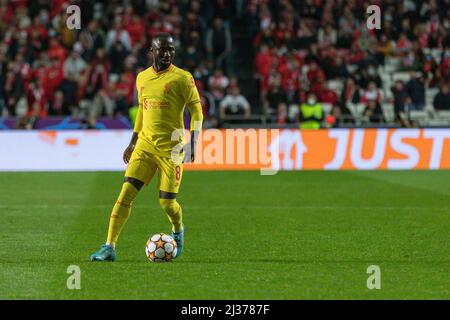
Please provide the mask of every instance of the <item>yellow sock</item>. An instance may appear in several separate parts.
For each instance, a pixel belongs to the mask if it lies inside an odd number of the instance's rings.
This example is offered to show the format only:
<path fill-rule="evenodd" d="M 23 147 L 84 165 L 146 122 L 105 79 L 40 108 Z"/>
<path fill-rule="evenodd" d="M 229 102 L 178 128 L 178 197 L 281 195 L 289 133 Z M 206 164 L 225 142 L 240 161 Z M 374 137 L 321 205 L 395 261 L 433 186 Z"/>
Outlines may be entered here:
<path fill-rule="evenodd" d="M 181 207 L 176 200 L 177 199 L 160 199 L 160 205 L 161 207 L 167 215 L 169 219 L 173 226 L 172 230 L 175 232 L 180 232 L 182 229 L 182 209 Z"/>
<path fill-rule="evenodd" d="M 132 202 L 136 197 L 138 193 L 138 191 L 131 183 L 125 182 L 120 193 L 116 203 L 113 208 L 110 219 L 108 232 L 107 243 L 114 246 L 124 225 L 128 218 L 130 214 Z"/>

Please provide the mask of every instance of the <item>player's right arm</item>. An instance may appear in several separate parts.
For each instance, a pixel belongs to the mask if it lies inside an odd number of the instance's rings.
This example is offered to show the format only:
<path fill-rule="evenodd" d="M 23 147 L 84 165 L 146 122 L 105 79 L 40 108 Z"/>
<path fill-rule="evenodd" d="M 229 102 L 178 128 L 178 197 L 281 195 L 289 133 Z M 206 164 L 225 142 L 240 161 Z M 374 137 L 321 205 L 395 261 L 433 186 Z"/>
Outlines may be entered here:
<path fill-rule="evenodd" d="M 188 73 L 186 79 L 186 84 L 184 87 L 185 93 L 184 95 L 186 100 L 185 102 L 188 107 L 191 117 L 190 129 L 191 135 L 191 139 L 189 143 L 183 147 L 185 154 L 183 161 L 187 163 L 194 162 L 195 158 L 197 141 L 198 141 L 200 131 L 202 127 L 203 117 L 202 106 L 201 106 L 199 93 L 196 87 L 194 79 L 190 73 Z"/>
<path fill-rule="evenodd" d="M 143 109 L 143 104 L 141 94 L 141 85 L 139 79 L 139 73 L 136 80 L 136 84 L 138 99 L 138 110 L 135 122 L 134 129 L 129 145 L 128 145 L 123 154 L 123 159 L 126 164 L 128 163 L 131 157 L 132 153 L 133 152 L 137 142 L 139 133 L 142 129 Z"/>

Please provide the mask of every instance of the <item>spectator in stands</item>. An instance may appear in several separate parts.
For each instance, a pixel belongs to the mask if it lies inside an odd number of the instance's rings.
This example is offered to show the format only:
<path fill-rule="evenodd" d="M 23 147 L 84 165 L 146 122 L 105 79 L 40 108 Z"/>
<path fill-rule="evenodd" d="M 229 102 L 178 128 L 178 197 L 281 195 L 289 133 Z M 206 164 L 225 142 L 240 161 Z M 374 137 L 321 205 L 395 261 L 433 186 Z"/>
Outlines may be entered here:
<path fill-rule="evenodd" d="M 45 117 L 47 114 L 47 103 L 44 92 L 40 80 L 36 78 L 36 79 L 32 80 L 29 85 L 27 91 L 27 98 L 28 110 L 27 115 L 37 117 L 37 118 L 41 117 Z"/>
<path fill-rule="evenodd" d="M 93 102 L 90 109 L 90 116 L 96 118 L 104 114 L 108 116 L 113 116 L 114 110 L 114 103 L 109 95 L 109 87 L 107 70 L 105 65 L 101 63 L 92 66 L 85 92 L 85 98 Z"/>
<path fill-rule="evenodd" d="M 228 54 L 230 53 L 232 44 L 231 39 L 231 35 L 228 27 L 221 18 L 218 17 L 214 19 L 212 28 L 209 28 L 206 37 L 206 49 L 209 54 L 214 62 L 215 67 L 220 68 L 226 71 L 226 65 L 225 60 Z"/>
<path fill-rule="evenodd" d="M 340 103 L 332 110 L 345 115 L 347 103 L 359 101 L 358 92 L 361 87 L 361 97 L 368 105 L 373 95 L 368 83 L 375 82 L 377 89 L 387 89 L 378 72 L 391 73 L 401 69 L 422 72 L 430 88 L 450 81 L 450 33 L 448 28 L 450 12 L 444 7 L 449 0 L 433 0 L 383 1 L 383 24 L 381 30 L 368 31 L 365 27 L 365 16 L 361 13 L 369 1 L 286 0 L 278 1 L 234 1 L 232 6 L 229 1 L 162 1 L 154 0 L 124 1 L 78 1 L 82 10 L 84 28 L 80 31 L 67 30 L 65 8 L 73 1 L 56 0 L 49 5 L 49 1 L 28 1 L 28 7 L 19 4 L 27 4 L 26 0 L 0 1 L 0 108 L 14 110 L 18 116 L 26 113 L 27 84 L 39 78 L 49 107 L 61 105 L 61 91 L 63 95 L 64 114 L 76 108 L 80 100 L 88 107 L 98 95 L 115 99 L 108 86 L 108 79 L 118 79 L 118 91 L 124 93 L 125 89 L 121 74 L 127 73 L 127 86 L 133 82 L 138 72 L 150 65 L 148 54 L 149 42 L 156 32 L 164 31 L 172 33 L 176 39 L 178 65 L 192 72 L 196 80 L 203 84 L 204 96 L 213 111 L 225 94 L 223 87 L 221 97 L 214 102 L 209 91 L 217 94 L 216 79 L 211 87 L 209 81 L 217 63 L 222 71 L 221 78 L 229 78 L 228 70 L 221 67 L 222 55 L 231 50 L 231 32 L 235 32 L 244 39 L 251 34 L 256 54 L 254 60 L 260 92 L 245 92 L 245 96 L 260 100 L 265 109 L 271 91 L 275 82 L 281 77 L 281 88 L 286 94 L 287 105 L 298 114 L 298 101 L 306 101 L 305 92 L 313 91 L 319 94 L 323 83 L 332 78 L 343 82 L 350 77 L 356 80 L 357 86 L 350 85 L 341 96 Z M 404 89 L 408 96 L 406 103 L 412 109 L 422 109 L 425 102 L 425 80 L 412 79 L 398 95 L 398 100 L 404 100 Z M 236 50 L 240 76 L 247 77 L 251 63 L 247 58 L 245 42 Z M 13 66 L 14 81 L 8 80 L 8 90 L 23 87 L 21 98 L 5 100 L 5 85 L 10 62 Z M 86 64 L 85 72 L 65 58 L 76 50 Z M 97 98 L 101 103 L 101 113 L 110 114 L 107 101 Z M 284 107 L 269 107 L 277 110 L 281 123 L 285 113 Z M 87 127 L 95 127 L 95 118 L 88 118 Z M 79 69 L 79 76 L 73 75 L 67 69 Z M 100 63 L 105 72 L 93 72 Z M 388 97 L 381 96 L 377 101 L 386 103 Z M 231 22 L 234 28 L 227 28 Z M 207 24 L 213 25 L 208 31 Z M 128 91 L 127 102 L 131 99 Z M 206 59 L 209 53 L 211 62 Z"/>
<path fill-rule="evenodd" d="M 31 72 L 30 81 L 33 79 L 39 79 L 43 86 L 43 81 L 45 77 L 47 71 L 48 63 L 49 65 L 48 57 L 45 52 L 41 52 L 34 60 L 31 66 L 32 71 Z"/>
<path fill-rule="evenodd" d="M 183 26 L 184 31 L 185 30 L 186 34 L 190 34 L 194 31 L 198 33 L 198 34 L 202 36 L 202 39 L 204 39 L 205 21 L 199 14 L 199 5 L 198 1 L 192 1 L 191 6 L 187 12 L 186 12 L 184 21 Z"/>
<path fill-rule="evenodd" d="M 194 68 L 192 73 L 194 78 L 196 81 L 197 87 L 202 89 L 202 90 L 207 88 L 210 75 L 210 71 L 208 65 L 206 61 L 201 61 L 199 65 L 195 68 Z"/>
<path fill-rule="evenodd" d="M 199 64 L 203 59 L 203 55 L 199 49 L 193 44 L 189 43 L 186 47 L 184 51 L 183 60 L 182 62 L 185 67 L 189 70 L 193 70 L 199 66 Z"/>
<path fill-rule="evenodd" d="M 278 118 L 277 122 L 280 124 L 286 123 L 287 119 L 287 97 L 286 93 L 282 87 L 281 88 L 281 83 L 280 78 L 277 78 L 275 82 L 272 85 L 263 102 L 264 108 L 264 112 L 268 115 L 276 113 L 278 114 Z"/>
<path fill-rule="evenodd" d="M 379 123 L 384 122 L 384 119 L 382 109 L 380 103 L 375 100 L 370 100 L 367 104 L 367 106 L 363 114 L 365 116 L 369 118 L 370 122 L 375 123 Z"/>
<path fill-rule="evenodd" d="M 51 105 L 57 106 L 58 108 L 52 110 L 51 115 L 68 115 L 75 110 L 78 103 L 77 94 L 79 89 L 78 85 L 83 74 L 87 71 L 88 65 L 81 56 L 81 52 L 83 51 L 81 43 L 77 42 L 73 47 L 73 49 L 70 53 L 69 56 L 65 61 L 63 65 L 63 78 L 59 85 L 55 88 L 58 90 L 58 100 L 61 100 L 60 93 L 62 96 L 63 102 L 59 101 L 55 102 L 50 101 Z M 55 94 L 54 98 L 56 98 Z"/>
<path fill-rule="evenodd" d="M 324 72 L 316 61 L 312 61 L 309 65 L 309 69 L 306 74 L 306 79 L 308 80 L 311 91 L 318 91 L 322 85 L 323 82 L 326 81 L 326 76 Z"/>
<path fill-rule="evenodd" d="M 54 92 L 60 85 L 64 78 L 62 65 L 62 61 L 59 60 L 55 55 L 51 60 L 49 66 L 45 70 L 43 76 L 42 85 L 44 89 L 45 95 L 47 101 L 51 101 L 53 98 Z"/>
<path fill-rule="evenodd" d="M 281 84 L 288 96 L 292 97 L 296 92 L 299 88 L 300 72 L 300 65 L 298 59 L 292 54 L 287 54 L 282 61 L 281 60 L 278 66 L 278 71 L 281 76 Z M 319 80 L 314 83 L 318 84 Z"/>
<path fill-rule="evenodd" d="M 277 124 L 280 125 L 286 125 L 289 119 L 288 114 L 288 108 L 287 104 L 283 103 L 281 103 L 278 105 L 277 112 Z"/>
<path fill-rule="evenodd" d="M 103 48 L 104 44 L 104 36 L 99 28 L 98 21 L 96 20 L 92 20 L 88 23 L 87 28 L 83 28 L 82 32 L 80 34 L 80 43 L 83 51 L 82 56 L 86 61 L 90 61 L 94 58 L 96 53 L 98 49 Z"/>
<path fill-rule="evenodd" d="M 409 40 L 407 35 L 405 33 L 401 33 L 399 40 L 397 42 L 395 50 L 396 54 L 397 54 L 402 57 L 406 56 L 410 51 L 411 51 L 412 47 L 411 41 Z M 408 20 L 403 20 L 406 21 Z"/>
<path fill-rule="evenodd" d="M 209 91 L 212 95 L 214 98 L 216 106 L 217 105 L 219 105 L 221 100 L 223 99 L 225 95 L 225 91 L 229 84 L 229 80 L 224 74 L 223 70 L 221 69 L 215 69 L 214 73 L 209 77 L 208 83 Z"/>
<path fill-rule="evenodd" d="M 134 45 L 139 42 L 141 37 L 145 32 L 145 27 L 143 19 L 138 15 L 132 11 L 131 15 L 131 19 L 125 23 L 125 28 L 128 32 L 130 36 L 131 44 Z M 131 10 L 133 10 L 132 8 L 131 6 Z"/>
<path fill-rule="evenodd" d="M 358 84 L 361 88 L 368 88 L 370 82 L 374 82 L 377 88 L 381 88 L 382 86 L 382 81 L 379 75 L 375 66 L 374 65 L 370 65 L 366 68 L 360 69 L 356 74 L 356 80 Z"/>
<path fill-rule="evenodd" d="M 400 123 L 404 127 L 410 127 L 411 125 L 406 114 L 406 104 L 408 100 L 408 94 L 404 85 L 403 81 L 399 80 L 395 82 L 395 86 L 391 88 L 394 98 L 394 109 L 395 117 L 396 121 Z"/>
<path fill-rule="evenodd" d="M 117 74 L 117 75 L 122 73 L 124 68 L 124 64 L 125 60 L 128 55 L 129 51 L 120 39 L 116 39 L 110 48 L 109 53 L 109 59 L 111 68 L 110 68 L 109 72 L 112 74 Z"/>
<path fill-rule="evenodd" d="M 130 80 L 126 73 L 122 73 L 118 81 L 114 85 L 114 91 L 112 95 L 115 105 L 115 112 L 123 115 L 127 115 L 129 107 L 131 103 L 130 90 Z"/>
<path fill-rule="evenodd" d="M 417 75 L 416 71 L 411 71 L 411 77 L 410 81 L 406 85 L 406 90 L 408 94 L 407 106 L 409 111 L 418 110 L 423 110 L 425 106 L 425 81 L 422 75 Z"/>
<path fill-rule="evenodd" d="M 300 49 L 308 49 L 311 45 L 316 39 L 314 32 L 310 28 L 307 23 L 304 23 L 300 22 L 299 24 L 299 28 L 297 34 L 297 47 Z"/>
<path fill-rule="evenodd" d="M 6 107 L 9 114 L 15 116 L 17 112 L 16 105 L 19 101 L 25 94 L 24 83 L 22 79 L 19 75 L 14 73 L 14 65 L 9 63 L 8 68 L 5 76 L 1 78 L 0 88 L 1 92 L 0 96 L 2 96 Z"/>
<path fill-rule="evenodd" d="M 51 103 L 50 102 L 48 113 L 51 115 L 61 116 L 70 114 L 69 113 L 69 108 L 68 104 L 65 100 L 64 93 L 60 90 L 56 90 L 55 93 Z"/>
<path fill-rule="evenodd" d="M 336 92 L 330 88 L 327 82 L 323 82 L 321 87 L 317 93 L 317 98 L 319 102 L 324 103 L 330 104 L 333 107 L 337 105 L 338 99 Z"/>
<path fill-rule="evenodd" d="M 81 58 L 80 54 L 81 48 L 82 47 L 78 46 L 72 50 L 69 56 L 65 61 L 63 66 L 64 78 L 69 79 L 69 78 L 77 82 L 79 81 L 81 73 L 85 70 L 86 66 L 86 65 L 85 61 Z"/>
<path fill-rule="evenodd" d="M 300 8 L 300 9 L 299 13 L 301 17 L 312 19 L 318 19 L 320 16 L 320 9 L 318 5 L 314 4 L 314 0 L 306 0 Z"/>
<path fill-rule="evenodd" d="M 346 79 L 344 86 L 341 93 L 341 101 L 343 105 L 343 106 L 348 107 L 348 103 L 356 104 L 360 102 L 360 90 L 355 81 L 353 78 L 350 77 Z"/>
<path fill-rule="evenodd" d="M 112 29 L 108 32 L 106 40 L 106 51 L 109 52 L 113 45 L 114 45 L 119 41 L 127 51 L 131 51 L 131 41 L 130 36 L 127 30 L 124 29 L 120 20 L 116 19 L 114 26 L 114 29 Z"/>
<path fill-rule="evenodd" d="M 435 96 L 433 104 L 435 109 L 439 111 L 444 111 L 442 110 L 450 111 L 450 98 L 449 85 L 444 83 L 441 87 L 440 92 Z"/>
<path fill-rule="evenodd" d="M 376 82 L 371 81 L 368 85 L 367 89 L 364 92 L 361 99 L 361 102 L 366 103 L 368 103 L 370 101 L 376 101 L 377 103 L 381 103 L 382 97 L 381 91 L 378 89 L 375 83 Z"/>
<path fill-rule="evenodd" d="M 67 27 L 67 20 L 69 17 L 66 10 L 69 5 L 70 4 L 66 3 L 62 9 L 59 14 L 52 19 L 52 24 L 57 34 L 61 35 L 61 39 L 60 40 L 62 45 L 67 48 L 71 48 L 73 44 L 75 41 L 76 34 L 71 30 Z M 42 21 L 44 19 L 38 19 L 38 21 Z"/>
<path fill-rule="evenodd" d="M 350 123 L 354 122 L 352 113 L 349 108 L 349 105 L 352 104 L 357 105 L 360 101 L 360 89 L 356 84 L 353 78 L 349 77 L 346 80 L 341 92 L 340 98 L 336 106 L 332 110 L 332 115 L 337 119 L 341 119 L 345 123 Z"/>
<path fill-rule="evenodd" d="M 331 79 L 337 79 L 341 80 L 345 79 L 349 77 L 349 73 L 342 57 L 337 57 L 334 62 L 334 65 L 330 66 L 330 69 L 328 74 L 328 78 Z"/>
<path fill-rule="evenodd" d="M 376 54 L 377 60 L 380 65 L 384 65 L 385 63 L 385 59 L 386 57 L 390 57 L 393 55 L 394 49 L 393 45 L 393 41 L 389 40 L 387 35 L 382 33 L 381 38 L 379 44 L 378 44 L 376 49 L 377 53 Z"/>
<path fill-rule="evenodd" d="M 317 102 L 317 96 L 313 93 L 308 93 L 308 97 L 306 102 L 300 105 L 300 129 L 320 129 L 322 121 L 324 120 L 324 113 L 321 104 Z"/>
<path fill-rule="evenodd" d="M 51 37 L 50 40 L 49 47 L 47 53 L 49 58 L 55 60 L 57 60 L 59 64 L 60 64 L 64 63 L 65 59 L 66 59 L 68 54 L 67 50 L 60 42 L 58 38 L 60 37 Z"/>
<path fill-rule="evenodd" d="M 332 47 L 336 44 L 337 40 L 337 31 L 330 24 L 326 24 L 325 28 L 320 28 L 318 32 L 318 42 L 321 49 L 328 49 Z"/>
<path fill-rule="evenodd" d="M 259 84 L 261 91 L 265 91 L 267 85 L 267 81 L 269 77 L 272 64 L 272 57 L 271 52 L 269 48 L 266 44 L 262 44 L 255 56 L 254 60 L 254 64 L 256 73 L 256 77 L 259 81 Z"/>
<path fill-rule="evenodd" d="M 220 103 L 220 117 L 221 121 L 226 120 L 227 116 L 242 116 L 244 120 L 249 118 L 251 114 L 251 110 L 250 105 L 246 98 L 240 93 L 239 87 L 233 87 Z M 230 120 L 233 121 L 234 119 Z"/>

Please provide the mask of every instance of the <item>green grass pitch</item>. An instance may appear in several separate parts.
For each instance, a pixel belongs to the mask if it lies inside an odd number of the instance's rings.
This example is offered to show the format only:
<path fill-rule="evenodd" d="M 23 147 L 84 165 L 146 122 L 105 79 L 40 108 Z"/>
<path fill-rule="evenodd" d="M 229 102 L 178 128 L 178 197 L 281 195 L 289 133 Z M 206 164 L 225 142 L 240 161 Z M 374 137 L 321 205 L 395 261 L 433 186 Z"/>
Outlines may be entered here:
<path fill-rule="evenodd" d="M 123 176 L 121 172 L 45 173 L 0 173 L 0 299 L 323 299 L 450 299 L 450 171 L 352 172 L 281 172 L 274 176 L 260 176 L 258 172 L 188 172 L 184 174 L 182 188 L 178 198 L 183 207 L 186 227 L 186 248 L 182 256 L 173 262 L 160 264 L 147 262 L 144 247 L 149 234 L 171 231 L 168 221 L 159 207 L 155 182 L 143 190 L 136 201 L 130 218 L 121 235 L 118 245 L 118 260 L 113 263 L 91 263 L 88 258 L 105 240 L 110 210 L 119 192 Z M 69 290 L 66 286 L 68 265 L 78 265 L 81 270 L 81 290 Z M 366 285 L 369 265 L 378 265 L 381 270 L 381 290 L 369 290 Z"/>

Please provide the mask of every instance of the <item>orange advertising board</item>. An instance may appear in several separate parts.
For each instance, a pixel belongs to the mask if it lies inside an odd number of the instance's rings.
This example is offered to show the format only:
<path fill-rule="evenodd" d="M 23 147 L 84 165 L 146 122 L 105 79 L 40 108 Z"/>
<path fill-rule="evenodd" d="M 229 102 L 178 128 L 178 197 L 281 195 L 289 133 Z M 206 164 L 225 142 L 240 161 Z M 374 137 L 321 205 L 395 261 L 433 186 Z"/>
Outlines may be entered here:
<path fill-rule="evenodd" d="M 249 129 L 210 129 L 202 131 L 197 150 L 195 164 L 186 164 L 186 169 L 197 170 L 261 170 L 261 174 L 273 174 L 280 170 L 364 170 L 393 169 L 450 169 L 450 129 L 351 129 L 307 130 Z M 123 150 L 129 144 L 130 130 L 104 130 L 22 131 L 12 131 L 0 132 L 0 147 L 4 150 L 8 150 L 8 157 L 0 157 L 0 171 L 104 171 L 124 171 L 126 166 L 122 159 Z"/>
<path fill-rule="evenodd" d="M 202 132 L 197 151 L 197 158 L 195 163 L 186 165 L 186 169 L 203 170 L 353 170 L 398 169 L 450 169 L 450 129 L 343 129 L 309 130 L 247 129 L 229 129 L 225 130 L 209 129 Z"/>

